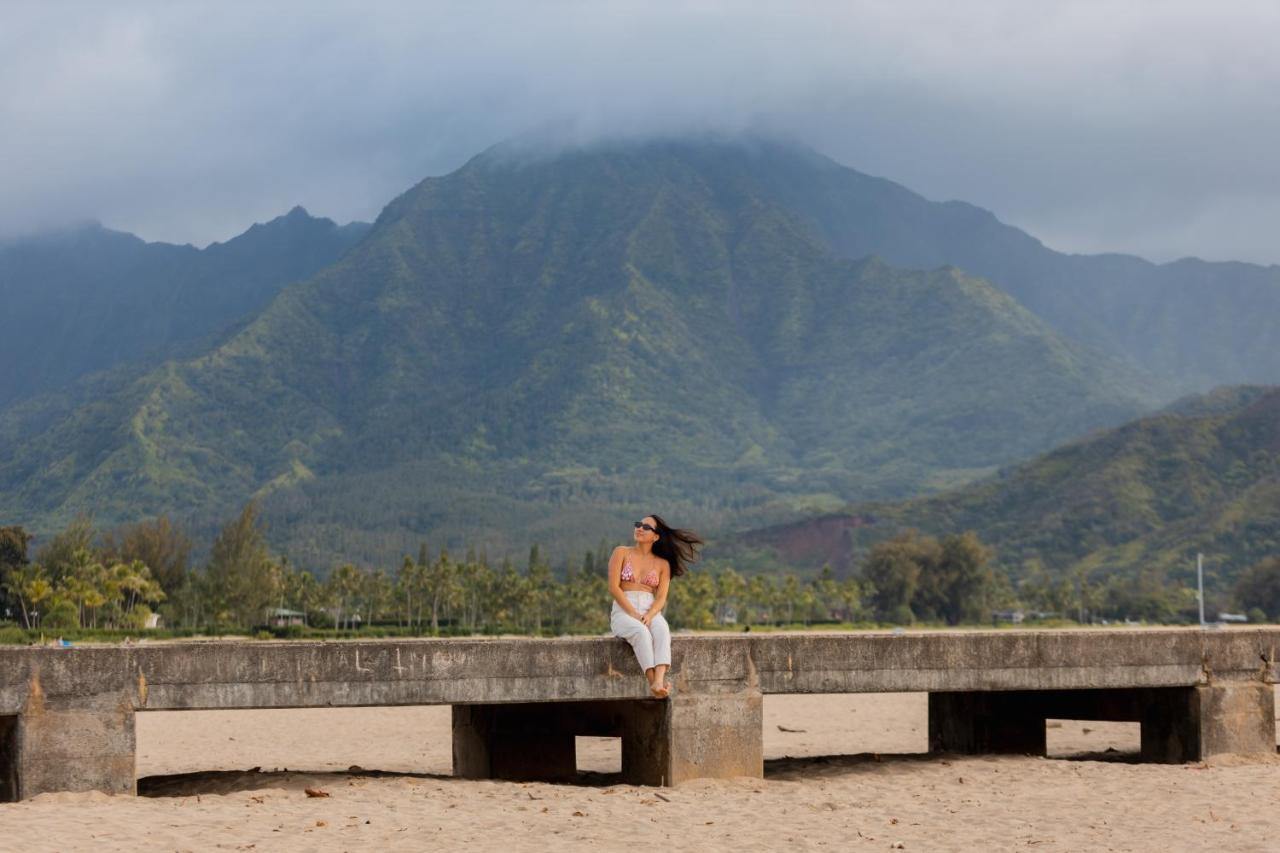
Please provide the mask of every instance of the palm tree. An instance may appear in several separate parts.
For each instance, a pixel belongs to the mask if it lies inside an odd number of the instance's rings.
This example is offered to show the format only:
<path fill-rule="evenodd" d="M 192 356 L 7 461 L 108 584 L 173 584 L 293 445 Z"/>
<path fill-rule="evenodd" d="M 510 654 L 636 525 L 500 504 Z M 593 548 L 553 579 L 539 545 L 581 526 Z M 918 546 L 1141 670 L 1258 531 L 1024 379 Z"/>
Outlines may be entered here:
<path fill-rule="evenodd" d="M 330 576 L 326 584 L 337 610 L 337 627 L 341 629 L 344 616 L 347 616 L 347 626 L 351 627 L 351 618 L 347 614 L 347 604 L 356 602 L 360 593 L 362 580 L 360 571 L 353 564 L 344 564 L 334 571 Z"/>
<path fill-rule="evenodd" d="M 18 600 L 22 614 L 24 628 L 32 628 L 31 611 L 53 592 L 43 565 L 37 564 L 26 564 L 11 567 L 3 587 Z"/>

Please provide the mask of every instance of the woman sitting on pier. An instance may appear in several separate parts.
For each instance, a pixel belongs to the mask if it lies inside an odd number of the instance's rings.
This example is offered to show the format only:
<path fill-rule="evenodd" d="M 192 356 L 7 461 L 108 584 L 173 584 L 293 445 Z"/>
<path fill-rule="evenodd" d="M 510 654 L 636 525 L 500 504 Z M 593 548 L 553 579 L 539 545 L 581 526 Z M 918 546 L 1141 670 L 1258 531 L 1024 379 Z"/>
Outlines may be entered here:
<path fill-rule="evenodd" d="M 655 514 L 634 523 L 634 546 L 618 546 L 612 554 L 609 565 L 609 588 L 614 600 L 611 612 L 611 627 L 614 634 L 630 643 L 648 680 L 651 693 L 658 698 L 666 698 L 671 690 L 666 678 L 671 659 L 669 627 L 661 612 L 666 604 L 670 580 L 686 572 L 686 564 L 696 558 L 696 548 L 703 541 L 691 531 L 672 528 Z"/>

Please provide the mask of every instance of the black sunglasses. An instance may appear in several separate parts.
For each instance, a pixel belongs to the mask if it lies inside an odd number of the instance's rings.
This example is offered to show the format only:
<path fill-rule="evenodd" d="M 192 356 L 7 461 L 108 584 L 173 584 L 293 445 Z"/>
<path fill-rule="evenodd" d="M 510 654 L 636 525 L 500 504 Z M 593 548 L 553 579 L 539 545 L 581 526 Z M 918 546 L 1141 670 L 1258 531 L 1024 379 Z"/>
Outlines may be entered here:
<path fill-rule="evenodd" d="M 659 533 L 656 527 L 640 521 L 635 521 L 633 524 L 635 529 L 644 529 L 655 533 Z"/>

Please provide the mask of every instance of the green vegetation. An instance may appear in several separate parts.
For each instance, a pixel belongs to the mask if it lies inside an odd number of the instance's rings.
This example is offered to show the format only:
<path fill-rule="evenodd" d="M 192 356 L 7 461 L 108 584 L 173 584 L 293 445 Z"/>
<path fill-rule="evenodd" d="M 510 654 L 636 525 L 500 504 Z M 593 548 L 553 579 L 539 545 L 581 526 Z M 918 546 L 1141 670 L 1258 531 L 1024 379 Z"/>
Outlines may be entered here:
<path fill-rule="evenodd" d="M 323 580 L 272 558 L 263 548 L 252 505 L 223 529 L 205 572 L 192 572 L 175 597 L 175 613 L 187 627 L 223 629 L 261 624 L 259 615 L 278 607 L 306 614 L 308 628 L 286 628 L 275 632 L 282 636 L 313 636 L 316 628 L 400 635 L 502 633 L 549 635 L 608 632 L 607 545 L 585 552 L 580 562 L 553 568 L 535 545 L 520 569 L 507 560 L 495 566 L 483 553 L 454 558 L 444 549 L 433 557 L 424 544 L 414 559 L 405 555 L 396 571 L 359 568 L 349 563 L 338 566 Z M 828 622 L 861 614 L 857 582 L 839 584 L 829 574 L 807 584 L 790 575 L 775 581 L 761 577 L 746 580 L 728 567 L 712 573 L 693 573 L 673 583 L 667 613 L 675 627 L 710 628 L 732 618 L 739 624 Z"/>
<path fill-rule="evenodd" d="M 896 266 L 923 270 L 950 264 L 989 281 L 1065 337 L 1141 366 L 1170 398 L 1226 384 L 1275 384 L 1280 376 L 1280 267 L 1231 262 L 1214 263 L 1188 258 L 1160 265 L 1120 253 L 1093 256 L 1057 253 L 1023 231 L 1003 223 L 987 211 L 962 202 L 934 203 L 890 181 L 864 175 L 821 157 L 764 143 L 754 145 L 754 158 L 739 157 L 729 166 L 766 185 L 767 193 L 803 219 L 839 255 L 853 259 L 875 254 Z"/>
<path fill-rule="evenodd" d="M 119 620 L 138 607 L 187 608 L 189 620 L 210 628 L 247 621 L 304 569 L 347 578 L 337 610 L 350 622 L 360 565 L 394 566 L 425 539 L 454 554 L 491 553 L 498 567 L 536 540 L 579 554 L 635 515 L 657 510 L 711 535 L 710 562 L 749 576 L 788 567 L 811 579 L 828 563 L 837 578 L 855 577 L 872 547 L 910 527 L 940 538 L 970 529 L 995 549 L 993 578 L 1011 577 L 1007 597 L 1048 611 L 1178 618 L 1194 552 L 1205 552 L 1215 602 L 1230 605 L 1241 569 L 1276 555 L 1280 512 L 1275 392 L 1231 388 L 1062 448 L 1018 469 L 1005 467 L 1094 430 L 1117 424 L 1206 381 L 1274 380 L 1280 373 L 1277 270 L 1187 261 L 1158 267 L 1132 258 L 1062 256 L 967 204 L 937 204 L 793 146 L 702 141 L 600 146 L 541 155 L 505 145 L 395 198 L 368 233 L 294 213 L 207 250 L 151 245 L 95 227 L 0 249 L 0 362 L 13 366 L 0 385 L 0 515 L 46 537 L 89 512 L 105 526 L 143 523 L 93 559 L 106 575 L 140 560 L 168 599 L 76 607 L 76 621 Z M 241 536 L 183 580 L 192 547 L 144 526 L 171 517 L 201 543 L 215 542 L 219 521 L 254 499 L 269 533 Z M 24 601 L 45 582 L 74 603 L 71 551 L 19 584 Z M 900 618 L 959 620 L 955 606 L 912 594 L 893 605 Z M 453 624 L 448 597 L 433 601 L 436 628 Z M 742 547 L 727 531 L 765 528 Z M 1266 595 L 1250 592 L 1250 606 L 1269 614 Z"/>
<path fill-rule="evenodd" d="M 1236 586 L 1236 596 L 1242 607 L 1250 613 L 1250 621 L 1264 621 L 1260 616 L 1280 623 L 1280 555 L 1259 561 L 1241 574 Z"/>
<path fill-rule="evenodd" d="M 109 630 L 145 628 L 152 613 L 149 606 L 162 601 L 166 596 L 143 561 L 110 551 L 110 545 L 98 552 L 91 548 L 93 531 L 86 521 L 78 521 L 39 550 L 35 564 L 28 560 L 26 550 L 29 538 L 21 528 L 8 527 L 0 531 L 0 538 L 5 544 L 0 570 L 0 585 L 10 602 L 17 604 L 23 628 L 42 626 L 49 630 L 102 627 Z"/>
<path fill-rule="evenodd" d="M 255 505 L 249 504 L 220 530 L 204 566 L 185 565 L 191 542 L 166 519 L 98 537 L 87 519 L 78 519 L 39 549 L 34 563 L 26 559 L 27 533 L 14 527 L 0 529 L 0 588 L 20 610 L 20 626 L 3 635 L 18 643 L 52 631 L 65 638 L 117 639 L 137 635 L 156 604 L 165 628 L 149 636 L 241 633 L 267 629 L 270 636 L 404 636 L 500 633 L 548 635 L 608 632 L 607 544 L 585 552 L 580 562 L 554 568 L 535 545 L 520 569 L 507 560 L 495 566 L 482 552 L 456 559 L 443 550 L 433 556 L 423 544 L 414 558 L 405 555 L 395 572 L 341 564 L 323 579 L 270 553 Z M 667 614 L 674 626 L 705 629 L 725 624 L 751 625 L 831 623 L 867 618 L 858 581 L 837 581 L 828 571 L 810 582 L 792 576 L 744 578 L 728 566 L 709 572 L 693 572 L 672 585 Z M 173 584 L 163 590 L 137 554 L 182 555 L 163 570 Z M 273 624 L 278 610 L 304 616 L 305 625 Z"/>
<path fill-rule="evenodd" d="M 394 571 L 340 564 L 322 578 L 271 553 L 255 505 L 250 504 L 222 527 L 203 566 L 187 565 L 192 542 L 166 519 L 98 535 L 88 521 L 80 518 L 40 547 L 33 562 L 27 558 L 28 535 L 19 527 L 0 528 L 0 605 L 18 609 L 16 623 L 0 623 L 0 643 L 31 643 L 52 638 L 112 642 L 126 639 L 234 635 L 289 639 L 505 634 L 552 635 L 608 633 L 607 561 L 611 549 L 604 543 L 554 568 L 535 545 L 521 567 L 469 551 L 462 559 L 420 545 L 416 557 L 404 556 Z M 1126 620 L 1160 623 L 1193 621 L 1197 612 L 1192 590 L 1168 585 L 1155 573 L 1071 585 L 1039 575 L 1027 578 L 1015 589 L 1006 576 L 992 571 L 994 552 L 971 532 L 935 538 L 908 531 L 871 547 L 854 576 L 839 578 L 829 566 L 807 579 L 791 573 L 745 575 L 723 561 L 713 561 L 672 582 L 666 614 L 675 629 L 765 630 L 819 626 L 848 629 L 893 625 L 981 625 L 1009 619 L 1016 610 L 1039 624 L 1054 626 Z M 1280 563 L 1273 559 L 1259 563 L 1240 580 L 1237 603 L 1252 612 L 1251 621 L 1264 621 L 1280 601 Z M 162 588 L 140 554 L 157 556 L 170 585 Z M 161 618 L 159 627 L 146 629 L 154 608 Z"/>
<path fill-rule="evenodd" d="M 53 391 L 82 376 L 122 365 L 153 366 L 165 358 L 203 350 L 228 327 L 261 310 L 284 286 L 309 277 L 335 261 L 367 231 L 368 225 L 337 226 L 330 220 L 312 218 L 299 207 L 287 215 L 254 227 L 234 239 L 202 249 L 143 241 L 93 224 L 0 245 L 0 365 L 0 406 L 26 396 Z"/>
<path fill-rule="evenodd" d="M 1266 591 L 1269 561 L 1280 553 L 1280 389 L 1243 387 L 1181 402 L 1169 410 L 1065 446 L 979 483 L 941 495 L 892 504 L 858 505 L 841 514 L 741 536 L 756 553 L 730 552 L 727 556 L 744 564 L 770 562 L 804 572 L 828 561 L 840 571 L 850 571 L 870 548 L 910 527 L 940 536 L 955 530 L 973 530 L 996 550 L 994 567 L 1011 578 L 1021 599 L 1040 609 L 1074 613 L 1082 609 L 1164 621 L 1188 610 L 1187 590 L 1194 587 L 1196 553 L 1205 554 L 1210 611 L 1245 605 L 1275 616 L 1274 603 Z"/>
<path fill-rule="evenodd" d="M 450 175 L 425 181 L 388 205 L 367 237 L 335 264 L 304 284 L 286 289 L 236 334 L 197 355 L 139 375 L 95 376 L 61 397 L 33 399 L 0 412 L 0 514 L 45 534 L 88 512 L 108 526 L 169 515 L 209 542 L 218 519 L 255 497 L 269 526 L 272 547 L 299 565 L 325 571 L 336 562 L 390 565 L 424 538 L 459 554 L 474 546 L 505 557 L 538 540 L 578 553 L 640 512 L 658 511 L 708 532 L 794 519 L 859 500 L 899 498 L 965 482 L 1096 427 L 1119 423 L 1158 402 L 1148 379 L 1117 360 L 1074 345 L 988 283 L 951 268 L 915 273 L 839 257 L 776 193 L 777 177 L 806 164 L 808 155 L 780 149 L 762 160 L 738 146 L 653 145 L 571 151 L 545 160 L 492 151 Z"/>
<path fill-rule="evenodd" d="M 872 603 L 877 615 L 886 622 L 907 623 L 917 620 L 944 621 L 947 625 L 984 621 L 994 608 L 995 582 L 988 565 L 992 555 L 972 533 L 946 536 L 942 541 L 908 531 L 871 548 L 863 565 L 862 576 L 874 591 Z"/>

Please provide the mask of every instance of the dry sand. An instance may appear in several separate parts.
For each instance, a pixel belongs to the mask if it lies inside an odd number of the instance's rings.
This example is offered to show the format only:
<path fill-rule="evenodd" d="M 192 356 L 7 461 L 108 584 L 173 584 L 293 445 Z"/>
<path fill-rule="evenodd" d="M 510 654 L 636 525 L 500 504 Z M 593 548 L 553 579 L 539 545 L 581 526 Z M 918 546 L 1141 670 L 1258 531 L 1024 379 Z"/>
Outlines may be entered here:
<path fill-rule="evenodd" d="M 746 851 L 846 849 L 971 850 L 1279 850 L 1280 846 L 1280 760 L 1259 764 L 1225 759 L 1206 765 L 1143 765 L 1124 758 L 1137 750 L 1137 724 L 1063 722 L 1049 724 L 1051 755 L 1088 754 L 1091 758 L 941 758 L 918 755 L 925 749 L 925 697 L 920 694 L 766 697 L 765 713 L 766 778 L 695 782 L 664 790 L 610 784 L 620 760 L 616 740 L 580 738 L 579 763 L 588 784 L 579 786 L 462 781 L 450 779 L 449 708 L 383 708 L 138 714 L 138 773 L 149 795 L 135 798 L 61 793 L 0 806 L 0 850 L 384 850 L 557 851 L 665 848 Z M 329 795 L 309 798 L 307 787 Z"/>

